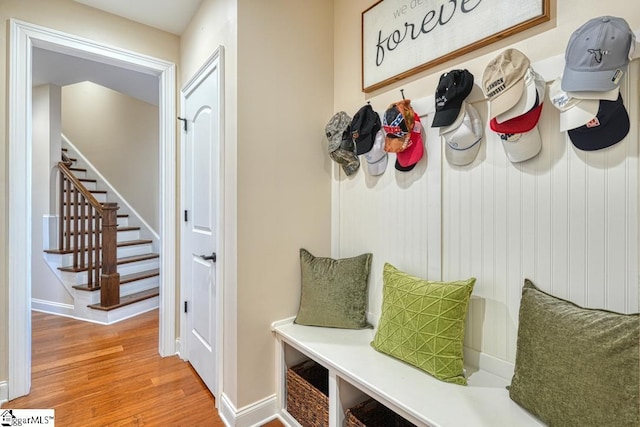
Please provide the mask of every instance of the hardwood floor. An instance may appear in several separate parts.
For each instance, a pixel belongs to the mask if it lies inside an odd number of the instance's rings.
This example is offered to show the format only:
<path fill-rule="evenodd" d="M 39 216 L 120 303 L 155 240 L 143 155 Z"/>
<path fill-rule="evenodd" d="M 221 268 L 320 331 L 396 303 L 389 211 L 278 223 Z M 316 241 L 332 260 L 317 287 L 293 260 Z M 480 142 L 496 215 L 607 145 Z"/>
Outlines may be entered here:
<path fill-rule="evenodd" d="M 32 312 L 32 385 L 30 394 L 5 403 L 2 408 L 21 409 L 54 409 L 56 426 L 203 426 L 220 427 L 224 426 L 215 407 L 214 398 L 189 364 L 174 356 L 162 358 L 158 355 L 158 309 L 110 326 L 94 324 L 38 312 Z M 284 424 L 274 420 L 265 426 L 278 427 Z"/>

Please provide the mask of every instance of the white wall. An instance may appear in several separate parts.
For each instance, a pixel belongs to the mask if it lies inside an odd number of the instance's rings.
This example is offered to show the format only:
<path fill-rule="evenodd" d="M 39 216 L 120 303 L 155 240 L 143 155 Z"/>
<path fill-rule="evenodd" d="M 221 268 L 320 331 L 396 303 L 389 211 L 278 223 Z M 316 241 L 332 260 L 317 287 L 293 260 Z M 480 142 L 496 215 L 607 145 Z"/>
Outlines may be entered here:
<path fill-rule="evenodd" d="M 53 85 L 43 85 L 33 88 L 33 114 L 32 215 L 32 252 L 31 257 L 32 271 L 32 296 L 34 300 L 46 301 L 57 305 L 62 304 L 73 305 L 73 300 L 59 280 L 49 267 L 43 257 L 43 249 L 57 249 L 57 239 L 52 241 L 47 232 L 50 228 L 46 223 L 56 226 L 56 213 L 51 204 L 51 180 L 57 176 L 57 163 L 60 159 L 61 153 L 61 87 Z"/>
<path fill-rule="evenodd" d="M 374 253 L 369 310 L 374 318 L 380 315 L 382 266 L 386 260 L 415 275 L 432 279 L 478 278 L 471 307 L 465 344 L 471 348 L 503 360 L 514 362 L 519 301 L 523 278 L 528 277 L 544 289 L 584 305 L 626 312 L 638 311 L 638 75 L 623 83 L 622 92 L 633 123 L 631 132 L 623 142 L 597 153 L 585 153 L 575 149 L 564 134 L 558 132 L 558 114 L 548 101 L 544 109 L 540 126 L 544 148 L 537 158 L 518 165 L 509 163 L 499 140 L 487 129 L 480 154 L 472 165 L 452 168 L 434 147 L 441 141 L 428 140 L 428 163 L 407 174 L 393 170 L 393 161 L 383 177 L 374 178 L 361 171 L 349 178 L 334 167 L 333 188 L 333 255 L 338 256 L 367 251 Z M 572 32 L 590 18 L 606 14 L 625 17 L 633 29 L 640 29 L 640 6 L 617 0 L 608 2 L 580 1 L 552 2 L 551 21 L 368 94 L 360 92 L 360 27 L 348 22 L 359 22 L 362 12 L 376 2 L 362 0 L 354 2 L 336 2 L 335 111 L 346 110 L 351 116 L 366 102 L 370 102 L 376 111 L 383 112 L 390 103 L 401 98 L 400 89 L 411 99 L 433 99 L 439 76 L 448 69 L 467 68 L 480 81 L 486 64 L 503 49 L 514 47 L 524 52 L 534 64 L 558 74 L 546 76 L 548 85 L 562 70 L 549 65 L 549 58 L 562 58 L 567 41 Z M 441 163 L 442 197 L 440 206 L 429 205 L 423 192 L 430 175 L 432 162 Z M 427 226 L 435 208 L 441 211 L 442 235 L 431 233 Z M 478 86 L 471 99 L 486 123 L 487 109 Z M 437 273 L 438 255 L 427 249 L 440 245 L 441 277 Z"/>

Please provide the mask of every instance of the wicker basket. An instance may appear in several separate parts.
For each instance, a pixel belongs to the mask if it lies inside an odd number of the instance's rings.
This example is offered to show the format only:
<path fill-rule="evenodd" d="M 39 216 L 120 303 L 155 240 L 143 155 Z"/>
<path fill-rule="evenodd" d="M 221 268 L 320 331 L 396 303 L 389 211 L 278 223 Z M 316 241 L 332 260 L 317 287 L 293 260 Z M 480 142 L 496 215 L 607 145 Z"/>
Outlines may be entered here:
<path fill-rule="evenodd" d="M 417 427 L 385 406 L 373 399 L 369 399 L 347 410 L 345 416 L 345 427 Z"/>
<path fill-rule="evenodd" d="M 326 427 L 329 425 L 328 406 L 328 370 L 322 366 L 311 360 L 292 367 L 287 370 L 286 380 L 287 394 L 287 411 L 304 427 Z"/>

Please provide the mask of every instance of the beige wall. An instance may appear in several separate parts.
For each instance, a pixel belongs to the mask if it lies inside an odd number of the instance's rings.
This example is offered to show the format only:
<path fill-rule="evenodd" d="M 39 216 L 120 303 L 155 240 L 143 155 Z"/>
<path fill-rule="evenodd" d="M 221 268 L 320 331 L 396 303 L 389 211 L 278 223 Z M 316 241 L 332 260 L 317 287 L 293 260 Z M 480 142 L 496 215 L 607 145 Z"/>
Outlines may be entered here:
<path fill-rule="evenodd" d="M 98 11 L 70 0 L 1 0 L 0 5 L 0 129 L 4 129 L 0 137 L 0 178 L 0 218 L 0 288 L 0 310 L 3 314 L 0 318 L 0 383 L 8 378 L 7 343 L 7 332 L 8 324 L 6 303 L 8 291 L 6 269 L 10 253 L 7 240 L 8 213 L 7 198 L 7 152 L 8 148 L 6 128 L 7 82 L 7 55 L 8 19 L 14 18 L 50 28 L 88 38 L 172 62 L 178 63 L 179 40 L 177 36 Z"/>
<path fill-rule="evenodd" d="M 63 87 L 62 92 L 62 132 L 69 140 L 83 154 L 155 231 L 159 232 L 159 184 L 158 107 L 90 82 L 84 82 Z"/>
<path fill-rule="evenodd" d="M 182 37 L 182 82 L 186 81 L 220 44 L 225 46 L 225 218 L 224 279 L 225 321 L 223 391 L 238 409 L 274 394 L 274 341 L 270 331 L 270 322 L 296 314 L 299 297 L 299 247 L 306 247 L 318 254 L 328 254 L 330 247 L 330 165 L 324 149 L 324 126 L 332 114 L 332 68 L 333 54 L 332 31 L 333 5 L 323 0 L 306 1 L 282 0 L 267 2 L 239 1 L 231 0 L 205 0 L 199 13 Z"/>
<path fill-rule="evenodd" d="M 300 286 L 299 248 L 304 247 L 319 255 L 329 255 L 331 215 L 330 204 L 330 179 L 331 165 L 326 150 L 325 125 L 333 114 L 333 5 L 325 0 L 304 1 L 288 0 L 261 2 L 239 1 L 238 56 L 238 355 L 239 407 L 262 399 L 275 391 L 273 351 L 274 340 L 269 330 L 270 322 L 297 314 Z"/>

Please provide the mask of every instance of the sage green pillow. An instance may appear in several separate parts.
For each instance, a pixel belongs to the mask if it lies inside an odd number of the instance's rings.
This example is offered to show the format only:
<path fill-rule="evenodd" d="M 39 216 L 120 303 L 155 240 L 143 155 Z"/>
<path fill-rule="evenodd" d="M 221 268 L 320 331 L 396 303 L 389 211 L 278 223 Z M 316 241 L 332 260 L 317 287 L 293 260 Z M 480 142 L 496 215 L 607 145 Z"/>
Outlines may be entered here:
<path fill-rule="evenodd" d="M 598 426 L 635 427 L 640 426 L 640 314 L 622 314 L 604 310 L 584 308 L 541 291 L 529 280 L 525 278 L 520 305 L 515 368 L 509 392 L 511 399 L 551 426 Z"/>
<path fill-rule="evenodd" d="M 383 272 L 383 297 L 381 318 L 372 343 L 373 348 L 417 367 L 443 381 L 463 385 L 467 384 L 463 369 L 463 345 L 465 322 L 468 304 L 476 278 L 461 281 L 443 282 L 423 280 L 403 272 L 386 262 Z"/>
<path fill-rule="evenodd" d="M 336 259 L 325 257 L 316 257 L 304 249 L 300 249 L 301 277 L 302 281 L 301 298 L 298 313 L 294 322 L 303 325 L 355 329 L 371 328 L 366 319 L 366 310 L 368 294 L 367 290 L 372 254 L 368 253 L 350 258 Z"/>

